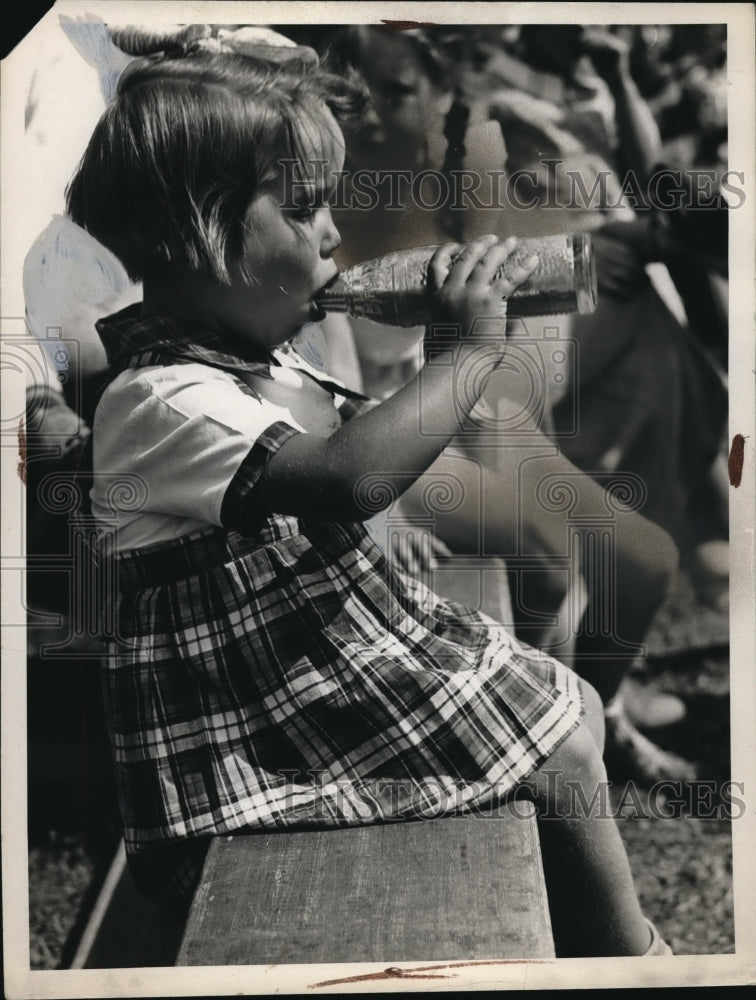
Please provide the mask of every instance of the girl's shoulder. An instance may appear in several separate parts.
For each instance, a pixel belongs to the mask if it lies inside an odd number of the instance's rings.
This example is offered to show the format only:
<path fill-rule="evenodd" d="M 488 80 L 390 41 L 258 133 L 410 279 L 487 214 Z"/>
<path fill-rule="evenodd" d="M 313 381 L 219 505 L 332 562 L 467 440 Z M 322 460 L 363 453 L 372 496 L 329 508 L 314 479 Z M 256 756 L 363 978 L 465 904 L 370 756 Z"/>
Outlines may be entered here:
<path fill-rule="evenodd" d="M 214 402 L 222 395 L 227 399 L 229 392 L 242 391 L 234 377 L 228 372 L 197 362 L 165 364 L 126 368 L 113 378 L 102 393 L 95 415 L 95 422 L 102 422 L 104 417 L 114 415 L 126 425 L 142 419 L 152 410 L 156 413 L 163 408 L 197 411 L 206 406 L 208 413 L 212 410 Z"/>
<path fill-rule="evenodd" d="M 182 386 L 206 385 L 215 391 L 219 384 L 235 386 L 236 381 L 232 374 L 222 369 L 198 362 L 177 363 L 170 364 L 157 364 L 146 366 L 125 368 L 109 384 L 104 394 L 112 396 L 127 393 L 148 396 L 169 393 Z"/>

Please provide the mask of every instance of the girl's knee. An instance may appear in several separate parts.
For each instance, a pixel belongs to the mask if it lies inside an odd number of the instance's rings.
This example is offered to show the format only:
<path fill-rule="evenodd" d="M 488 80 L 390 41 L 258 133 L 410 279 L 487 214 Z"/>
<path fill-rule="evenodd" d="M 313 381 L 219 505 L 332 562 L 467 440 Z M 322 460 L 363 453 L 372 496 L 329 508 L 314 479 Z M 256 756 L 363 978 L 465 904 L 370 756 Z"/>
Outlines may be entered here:
<path fill-rule="evenodd" d="M 527 786 L 535 803 L 540 809 L 549 811 L 556 808 L 560 811 L 569 807 L 578 785 L 584 794 L 591 794 L 606 778 L 601 752 L 594 735 L 588 727 L 584 716 L 581 723 L 539 767 L 528 779 Z"/>
<path fill-rule="evenodd" d="M 605 771 L 602 755 L 602 751 L 584 715 L 580 724 L 549 758 L 551 766 L 556 765 L 566 778 L 589 778 L 594 776 L 598 779 L 605 777 Z"/>

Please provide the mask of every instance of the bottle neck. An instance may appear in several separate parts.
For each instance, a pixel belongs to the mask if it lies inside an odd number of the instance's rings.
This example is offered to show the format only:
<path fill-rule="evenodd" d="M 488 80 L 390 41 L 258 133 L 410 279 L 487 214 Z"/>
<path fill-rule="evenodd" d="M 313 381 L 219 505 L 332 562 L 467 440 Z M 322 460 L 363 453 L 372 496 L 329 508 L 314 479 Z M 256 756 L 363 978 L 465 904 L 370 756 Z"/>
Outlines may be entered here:
<path fill-rule="evenodd" d="M 329 288 L 325 289 L 315 297 L 315 303 L 328 312 L 339 312 L 344 313 L 348 311 L 349 307 L 349 299 L 346 286 L 342 278 L 338 277 Z"/>

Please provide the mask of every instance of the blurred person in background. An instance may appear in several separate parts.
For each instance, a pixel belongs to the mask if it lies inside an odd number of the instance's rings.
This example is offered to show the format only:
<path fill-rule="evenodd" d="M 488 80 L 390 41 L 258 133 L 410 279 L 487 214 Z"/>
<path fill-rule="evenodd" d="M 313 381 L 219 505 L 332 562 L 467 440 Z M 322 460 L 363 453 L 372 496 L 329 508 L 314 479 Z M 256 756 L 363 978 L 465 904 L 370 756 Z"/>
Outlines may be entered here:
<path fill-rule="evenodd" d="M 333 211 L 343 241 L 337 257 L 340 267 L 406 247 L 473 238 L 481 232 L 509 233 L 510 213 L 500 210 L 485 189 L 507 165 L 507 131 L 491 118 L 484 89 L 467 88 L 466 74 L 445 55 L 434 29 L 397 32 L 364 26 L 306 31 L 297 37 L 330 54 L 337 67 L 359 69 L 371 92 L 371 107 L 360 130 L 348 141 L 345 188 Z M 453 551 L 480 553 L 480 510 L 485 509 L 485 552 L 506 554 L 517 593 L 518 618 L 530 641 L 549 648 L 554 637 L 546 627 L 535 637 L 526 609 L 537 609 L 544 618 L 563 607 L 569 583 L 558 560 L 565 546 L 566 516 L 547 515 L 534 496 L 541 479 L 554 474 L 578 485 L 581 514 L 599 517 L 606 511 L 604 490 L 562 456 L 542 430 L 550 418 L 543 399 L 528 402 L 528 373 L 522 369 L 492 380 L 486 396 L 498 417 L 499 439 L 495 450 L 468 437 L 434 466 L 437 472 L 450 472 L 465 483 L 466 503 L 450 517 L 437 516 L 436 531 Z M 685 709 L 680 701 L 649 688 L 627 672 L 632 659 L 626 643 L 639 646 L 675 572 L 676 552 L 667 535 L 634 511 L 617 515 L 615 544 L 616 574 L 582 560 L 589 607 L 577 626 L 571 660 L 600 692 L 607 711 L 607 763 L 616 772 L 650 781 L 665 777 L 693 777 L 692 767 L 644 738 L 633 723 L 650 726 L 678 721 Z M 352 323 L 367 391 L 386 396 L 397 389 L 417 371 L 422 330 L 397 329 L 354 318 Z M 455 170 L 467 170 L 482 179 L 476 193 L 485 208 L 460 210 L 447 203 L 432 211 L 416 197 L 399 196 L 380 177 L 452 176 Z M 611 636 L 590 634 L 596 608 L 609 594 L 618 618 Z M 373 197 L 368 200 L 352 185 L 358 171 L 377 172 Z M 524 324 L 514 324 L 511 336 L 531 337 Z M 401 503 L 410 511 L 418 493 L 411 490 Z M 517 572 L 517 555 L 527 558 L 529 572 Z M 506 432 L 524 413 L 525 420 L 509 438 Z M 522 426 L 528 427 L 527 449 L 523 448 Z"/>
<path fill-rule="evenodd" d="M 727 489 L 724 465 L 727 398 L 721 346 L 726 340 L 726 302 L 721 295 L 703 302 L 698 274 L 726 271 L 726 208 L 698 212 L 684 208 L 696 196 L 690 178 L 676 201 L 664 189 L 664 154 L 658 125 L 630 72 L 630 44 L 619 33 L 573 25 L 528 25 L 521 28 L 517 45 L 509 52 L 485 41 L 480 77 L 489 93 L 491 114 L 500 121 L 507 149 L 508 171 L 533 171 L 540 202 L 528 211 L 508 210 L 509 226 L 520 235 L 586 229 L 593 234 L 599 283 L 599 304 L 594 315 L 570 317 L 563 328 L 580 346 L 576 391 L 581 417 L 577 435 L 563 440 L 564 453 L 586 471 L 621 469 L 639 474 L 648 489 L 645 514 L 669 531 L 680 547 L 684 565 L 698 589 L 699 598 L 725 611 L 727 604 Z M 571 408 L 557 398 L 552 409 L 557 432 L 572 419 Z M 648 187 L 656 191 L 656 208 L 643 205 L 642 196 Z"/>

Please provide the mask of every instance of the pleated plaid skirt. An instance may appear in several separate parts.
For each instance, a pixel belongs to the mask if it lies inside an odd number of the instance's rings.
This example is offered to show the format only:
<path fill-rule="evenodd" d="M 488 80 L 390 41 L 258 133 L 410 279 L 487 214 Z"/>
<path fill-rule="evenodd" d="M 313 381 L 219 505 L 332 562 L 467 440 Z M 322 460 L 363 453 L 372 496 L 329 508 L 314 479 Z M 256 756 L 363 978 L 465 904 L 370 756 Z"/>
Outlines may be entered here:
<path fill-rule="evenodd" d="M 118 555 L 117 630 L 104 673 L 106 710 L 115 760 L 127 851 L 133 855 L 179 840 L 260 828 L 336 827 L 402 819 L 429 818 L 497 803 L 542 763 L 578 724 L 583 707 L 576 675 L 554 659 L 524 645 L 487 616 L 446 601 L 389 562 L 361 524 L 311 522 L 273 516 L 253 539 L 215 528 Z"/>

